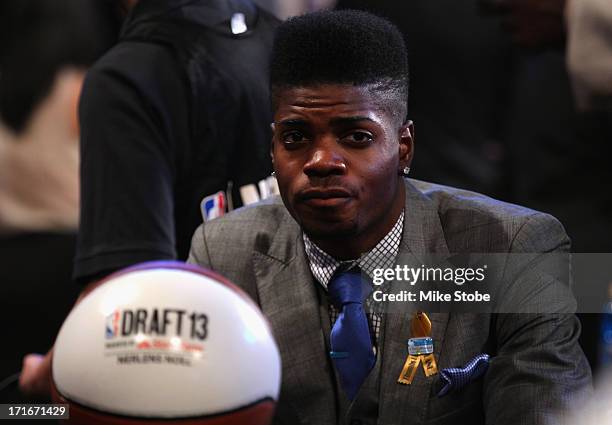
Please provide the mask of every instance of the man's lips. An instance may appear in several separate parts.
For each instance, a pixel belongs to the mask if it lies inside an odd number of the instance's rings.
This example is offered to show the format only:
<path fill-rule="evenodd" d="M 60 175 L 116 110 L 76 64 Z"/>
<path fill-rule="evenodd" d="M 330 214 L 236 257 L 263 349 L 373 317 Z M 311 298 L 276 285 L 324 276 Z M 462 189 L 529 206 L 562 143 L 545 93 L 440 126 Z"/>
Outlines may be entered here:
<path fill-rule="evenodd" d="M 304 190 L 298 193 L 298 199 L 305 204 L 315 207 L 336 207 L 348 201 L 353 197 L 351 192 L 343 188 L 331 187 L 333 188 L 313 188 Z"/>
<path fill-rule="evenodd" d="M 301 200 L 317 199 L 345 198 L 352 196 L 351 192 L 343 188 L 334 188 L 314 188 L 308 189 L 301 191 L 298 195 Z"/>

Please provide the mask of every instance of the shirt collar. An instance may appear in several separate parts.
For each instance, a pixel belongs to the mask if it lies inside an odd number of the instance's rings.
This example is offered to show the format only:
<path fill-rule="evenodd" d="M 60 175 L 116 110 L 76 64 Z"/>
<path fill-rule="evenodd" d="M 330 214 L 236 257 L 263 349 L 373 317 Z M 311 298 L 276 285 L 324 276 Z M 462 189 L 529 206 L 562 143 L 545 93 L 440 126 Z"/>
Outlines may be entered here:
<path fill-rule="evenodd" d="M 404 218 L 404 211 L 402 210 L 400 216 L 393 227 L 377 245 L 370 251 L 362 256 L 358 259 L 342 261 L 337 260 L 317 246 L 304 232 L 303 237 L 306 253 L 311 271 L 318 282 L 327 290 L 327 286 L 333 275 L 339 267 L 349 269 L 355 266 L 359 266 L 359 268 L 372 277 L 374 269 L 381 268 L 388 268 L 393 265 L 399 251 L 399 247 L 403 230 Z"/>

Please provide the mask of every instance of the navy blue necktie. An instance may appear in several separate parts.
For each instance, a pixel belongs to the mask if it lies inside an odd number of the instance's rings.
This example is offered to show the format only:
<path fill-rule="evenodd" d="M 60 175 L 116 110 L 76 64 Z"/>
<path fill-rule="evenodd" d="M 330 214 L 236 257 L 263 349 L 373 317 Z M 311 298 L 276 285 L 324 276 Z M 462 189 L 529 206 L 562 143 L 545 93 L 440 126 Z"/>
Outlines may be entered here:
<path fill-rule="evenodd" d="M 375 357 L 373 350 L 367 318 L 363 306 L 363 302 L 369 294 L 371 288 L 368 282 L 362 279 L 358 268 L 353 270 L 337 273 L 332 278 L 328 286 L 328 291 L 332 302 L 340 312 L 331 332 L 330 342 L 331 346 L 331 356 L 333 360 L 342 386 L 349 400 L 353 400 L 375 363 Z"/>

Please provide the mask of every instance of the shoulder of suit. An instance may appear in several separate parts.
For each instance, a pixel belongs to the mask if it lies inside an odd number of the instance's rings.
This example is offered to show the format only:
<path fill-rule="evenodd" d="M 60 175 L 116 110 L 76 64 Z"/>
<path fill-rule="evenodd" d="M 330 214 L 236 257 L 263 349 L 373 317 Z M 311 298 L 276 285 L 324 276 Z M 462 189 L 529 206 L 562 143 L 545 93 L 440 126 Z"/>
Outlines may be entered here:
<path fill-rule="evenodd" d="M 112 96 L 116 93 L 105 89 L 109 88 L 126 90 L 132 92 L 148 104 L 152 104 L 157 109 L 172 109 L 176 105 L 186 102 L 187 88 L 182 72 L 172 52 L 164 46 L 154 43 L 135 41 L 121 41 L 112 48 L 89 69 L 85 81 L 84 92 L 87 93 L 89 89 L 96 87 L 96 96 Z"/>
<path fill-rule="evenodd" d="M 207 240 L 222 239 L 226 244 L 234 242 L 246 248 L 256 244 L 263 249 L 264 245 L 269 245 L 274 237 L 286 237 L 295 238 L 299 231 L 299 227 L 290 215 L 278 195 L 267 199 L 235 210 L 223 216 L 207 222 L 203 226 L 205 236 Z"/>
<path fill-rule="evenodd" d="M 510 244 L 520 231 L 536 238 L 538 234 L 551 233 L 559 235 L 565 235 L 565 230 L 559 221 L 551 215 L 525 207 L 497 200 L 482 194 L 466 190 L 410 179 L 409 183 L 436 208 L 444 231 L 447 237 L 458 234 L 470 233 L 474 234 L 477 228 L 479 232 L 493 231 L 504 234 Z"/>
<path fill-rule="evenodd" d="M 497 218 L 502 220 L 509 217 L 520 218 L 544 213 L 532 209 L 495 199 L 483 194 L 458 188 L 411 179 L 410 182 L 419 192 L 436 205 L 441 215 L 444 215 L 454 211 L 476 214 L 480 213 L 493 219 Z"/>

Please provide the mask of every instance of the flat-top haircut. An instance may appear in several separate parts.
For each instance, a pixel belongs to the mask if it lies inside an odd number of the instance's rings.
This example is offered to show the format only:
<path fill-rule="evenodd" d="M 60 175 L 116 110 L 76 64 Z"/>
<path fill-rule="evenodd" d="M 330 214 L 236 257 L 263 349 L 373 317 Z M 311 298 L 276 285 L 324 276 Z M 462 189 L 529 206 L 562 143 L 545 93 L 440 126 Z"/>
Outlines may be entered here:
<path fill-rule="evenodd" d="M 402 122 L 406 118 L 408 95 L 408 64 L 407 53 L 402 34 L 393 24 L 385 19 L 366 12 L 353 10 L 342 10 L 338 11 L 321 11 L 292 18 L 280 25 L 276 31 L 271 62 L 271 90 L 275 106 L 278 89 L 311 86 L 321 84 L 343 84 L 368 87 L 381 94 L 386 106 L 392 107 L 392 113 L 401 115 Z"/>

